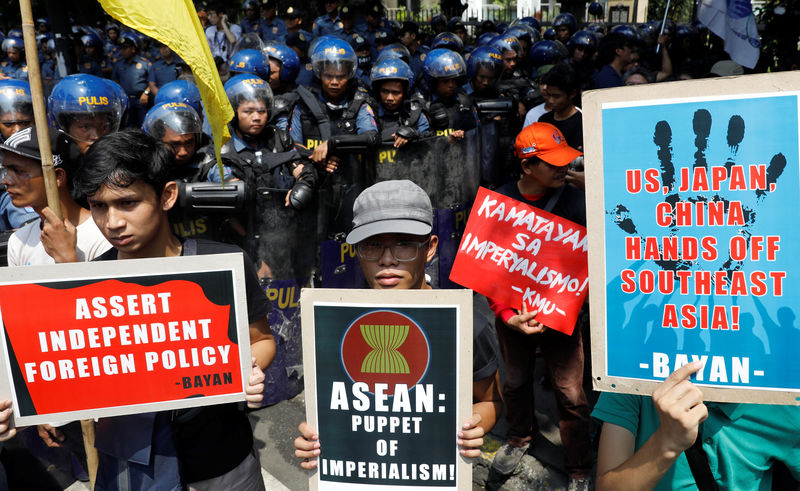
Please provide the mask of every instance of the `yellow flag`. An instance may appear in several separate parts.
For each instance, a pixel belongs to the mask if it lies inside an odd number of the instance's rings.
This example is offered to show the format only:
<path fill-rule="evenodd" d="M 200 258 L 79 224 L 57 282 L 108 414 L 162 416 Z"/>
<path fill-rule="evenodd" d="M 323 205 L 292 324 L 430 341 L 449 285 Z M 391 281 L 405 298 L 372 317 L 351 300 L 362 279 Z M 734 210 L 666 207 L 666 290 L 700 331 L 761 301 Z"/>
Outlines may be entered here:
<path fill-rule="evenodd" d="M 234 116 L 232 108 L 224 90 L 201 24 L 191 0 L 98 0 L 105 11 L 120 22 L 168 46 L 190 66 L 203 101 L 212 131 L 216 158 L 220 173 L 222 175 L 220 148 L 231 138 L 227 124 Z"/>

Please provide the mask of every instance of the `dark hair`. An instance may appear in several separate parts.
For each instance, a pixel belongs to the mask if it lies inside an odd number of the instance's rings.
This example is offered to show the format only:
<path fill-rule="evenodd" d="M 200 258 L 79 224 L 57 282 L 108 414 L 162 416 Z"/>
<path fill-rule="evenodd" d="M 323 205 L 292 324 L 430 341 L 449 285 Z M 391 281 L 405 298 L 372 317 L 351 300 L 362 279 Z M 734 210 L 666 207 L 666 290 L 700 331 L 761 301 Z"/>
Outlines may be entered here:
<path fill-rule="evenodd" d="M 621 49 L 627 46 L 631 46 L 631 44 L 627 37 L 620 33 L 616 32 L 614 33 L 610 33 L 601 40 L 598 47 L 598 62 L 602 65 L 610 63 L 616 56 L 616 50 Z"/>
<path fill-rule="evenodd" d="M 542 76 L 541 83 L 548 86 L 553 86 L 559 88 L 569 95 L 574 91 L 577 95 L 579 88 L 579 82 L 576 76 L 574 69 L 567 63 L 562 62 L 557 64 L 550 69 L 547 73 Z"/>
<path fill-rule="evenodd" d="M 108 134 L 95 141 L 86 153 L 75 178 L 75 188 L 81 195 L 92 196 L 104 185 L 121 188 L 128 187 L 138 180 L 145 182 L 153 188 L 157 196 L 160 196 L 164 187 L 170 180 L 170 170 L 173 165 L 174 155 L 161 143 L 144 134 L 140 129 L 128 129 Z"/>
<path fill-rule="evenodd" d="M 627 81 L 631 76 L 636 75 L 641 75 L 649 83 L 653 83 L 655 80 L 651 73 L 645 69 L 641 67 L 634 67 L 623 74 L 622 79 L 623 79 L 623 83 L 627 83 Z"/>
<path fill-rule="evenodd" d="M 405 33 L 409 33 L 419 37 L 419 27 L 416 23 L 409 21 L 404 21 L 400 29 L 396 33 L 397 37 L 402 37 Z"/>

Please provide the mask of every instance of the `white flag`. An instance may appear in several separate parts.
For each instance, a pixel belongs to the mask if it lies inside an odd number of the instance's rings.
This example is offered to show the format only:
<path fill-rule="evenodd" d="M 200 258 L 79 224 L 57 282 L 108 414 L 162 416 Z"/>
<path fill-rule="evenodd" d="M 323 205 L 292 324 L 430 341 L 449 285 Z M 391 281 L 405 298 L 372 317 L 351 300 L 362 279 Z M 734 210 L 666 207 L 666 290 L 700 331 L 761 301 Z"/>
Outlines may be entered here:
<path fill-rule="evenodd" d="M 750 0 L 701 0 L 698 12 L 698 19 L 714 33 L 724 40 L 725 50 L 730 56 L 733 61 L 749 68 L 754 68 L 758 60 L 761 44 L 756 25 L 756 21 Z"/>

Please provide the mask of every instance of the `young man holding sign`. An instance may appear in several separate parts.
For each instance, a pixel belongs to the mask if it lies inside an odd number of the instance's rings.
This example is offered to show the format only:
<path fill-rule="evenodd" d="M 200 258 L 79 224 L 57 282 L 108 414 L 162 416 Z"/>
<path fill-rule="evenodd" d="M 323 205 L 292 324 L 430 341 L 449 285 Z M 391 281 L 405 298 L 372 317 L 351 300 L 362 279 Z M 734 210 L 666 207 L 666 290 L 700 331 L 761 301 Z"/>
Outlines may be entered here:
<path fill-rule="evenodd" d="M 551 330 L 536 319 L 537 312 L 528 312 L 525 306 L 518 312 L 505 305 L 489 300 L 498 319 L 497 329 L 506 368 L 506 379 L 503 389 L 503 396 L 507 406 L 508 441 L 497 453 L 492 466 L 499 473 L 505 475 L 511 474 L 527 451 L 537 430 L 532 387 L 536 347 L 540 346 L 552 379 L 558 408 L 560 433 L 564 447 L 566 468 L 570 478 L 569 489 L 589 489 L 593 459 L 591 447 L 589 409 L 583 386 L 584 359 L 581 329 L 576 328 L 570 336 Z M 553 125 L 546 123 L 534 123 L 522 130 L 515 141 L 515 154 L 521 161 L 521 177 L 519 181 L 507 183 L 496 191 L 501 194 L 584 226 L 586 222 L 585 198 L 583 192 L 566 184 L 567 171 L 570 163 L 583 153 L 568 146 L 562 133 Z"/>
<path fill-rule="evenodd" d="M 355 201 L 354 208 L 353 229 L 347 237 L 347 242 L 356 246 L 362 270 L 369 285 L 374 289 L 432 289 L 426 281 L 425 264 L 434 258 L 439 238 L 432 234 L 433 214 L 430 199 L 420 187 L 409 181 L 383 181 L 364 190 Z M 502 401 L 498 390 L 497 359 L 497 342 L 490 325 L 475 308 L 473 315 L 473 414 L 457 435 L 457 442 L 461 449 L 461 454 L 467 457 L 478 457 L 483 443 L 483 436 L 491 430 L 502 410 Z M 299 427 L 301 434 L 294 442 L 296 456 L 302 459 L 301 467 L 308 469 L 316 468 L 320 453 L 319 435 L 304 421 Z"/>
<path fill-rule="evenodd" d="M 190 409 L 101 419 L 97 426 L 96 445 L 101 454 L 97 485 L 105 489 L 172 489 L 184 485 L 191 489 L 235 489 L 264 490 L 258 461 L 252 454 L 252 431 L 246 416 L 235 403 Z M 177 183 L 169 179 L 173 158 L 169 150 L 137 130 L 114 133 L 103 137 L 92 146 L 76 180 L 80 191 L 87 195 L 93 218 L 103 234 L 114 247 L 98 260 L 148 258 L 241 252 L 236 246 L 192 239 L 182 240 L 173 234 L 167 214 L 178 199 Z M 271 362 L 275 353 L 275 344 L 267 322 L 270 305 L 260 288 L 252 264 L 245 258 L 245 278 L 250 339 L 253 367 L 245 392 L 249 406 L 258 408 L 263 397 L 264 370 Z"/>

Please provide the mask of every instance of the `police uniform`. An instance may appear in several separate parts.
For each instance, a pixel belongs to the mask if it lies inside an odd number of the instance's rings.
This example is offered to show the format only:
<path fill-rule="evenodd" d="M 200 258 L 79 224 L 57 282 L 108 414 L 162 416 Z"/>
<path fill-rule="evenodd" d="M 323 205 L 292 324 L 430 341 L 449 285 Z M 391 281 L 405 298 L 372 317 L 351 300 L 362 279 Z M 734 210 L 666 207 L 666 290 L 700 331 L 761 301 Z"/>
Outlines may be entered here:
<path fill-rule="evenodd" d="M 323 15 L 314 20 L 312 31 L 315 38 L 330 34 L 335 35 L 343 30 L 343 24 L 337 12 L 337 15 L 335 19 L 331 19 L 328 14 Z"/>
<path fill-rule="evenodd" d="M 369 104 L 370 98 L 366 93 L 357 89 L 351 91 L 345 99 L 338 104 L 327 101 L 320 90 L 298 87 L 297 92 L 300 98 L 291 115 L 289 130 L 292 139 L 311 150 L 324 141 L 329 141 L 329 151 L 336 153 L 329 139 L 339 136 L 364 135 L 369 132 L 374 132 L 374 144 L 378 144 L 378 129 L 373 110 Z M 359 154 L 336 155 L 340 158 L 339 169 L 335 173 L 326 175 L 320 192 L 328 194 L 322 198 L 323 203 L 320 207 L 319 231 L 323 240 L 331 234 L 346 231 L 350 226 L 352 215 L 352 203 L 358 193 L 368 185 L 366 166 Z M 325 136 L 314 112 L 323 112 L 329 121 L 330 135 Z"/>
<path fill-rule="evenodd" d="M 104 52 L 109 59 L 112 63 L 116 63 L 121 57 L 120 52 L 120 46 L 116 43 L 109 40 L 104 44 Z"/>
<path fill-rule="evenodd" d="M 28 71 L 27 64 L 23 61 L 15 63 L 6 60 L 1 62 L 0 63 L 0 70 L 5 77 L 10 78 L 21 80 L 28 80 Z"/>
<path fill-rule="evenodd" d="M 311 86 L 314 80 L 314 74 L 312 66 L 309 60 L 307 58 L 305 63 L 301 63 L 300 72 L 299 72 L 295 83 L 299 86 Z"/>
<path fill-rule="evenodd" d="M 413 53 L 411 55 L 410 61 L 409 65 L 415 75 L 415 79 L 420 79 L 423 71 L 424 61 L 429 50 L 426 46 L 419 46 L 417 50 Z"/>
<path fill-rule="evenodd" d="M 245 16 L 239 23 L 240 29 L 241 27 L 242 34 L 255 33 L 262 37 L 262 31 L 265 20 L 259 16 L 256 20 L 251 20 Z"/>
<path fill-rule="evenodd" d="M 154 83 L 156 87 L 160 87 L 172 81 L 176 80 L 180 72 L 178 65 L 179 59 L 177 55 L 173 54 L 172 61 L 168 62 L 165 60 L 161 59 L 152 64 L 149 75 L 149 81 Z"/>
<path fill-rule="evenodd" d="M 78 67 L 78 72 L 81 73 L 88 74 L 100 77 L 103 77 L 102 69 L 99 63 L 88 56 L 84 55 L 80 61 Z"/>
<path fill-rule="evenodd" d="M 261 34 L 262 39 L 266 42 L 271 41 L 278 41 L 283 42 L 288 34 L 287 28 L 284 20 L 276 16 L 271 22 L 263 19 Z"/>
<path fill-rule="evenodd" d="M 128 126 L 139 127 L 144 119 L 146 108 L 140 104 L 140 96 L 147 88 L 150 75 L 151 64 L 140 56 L 136 55 L 129 62 L 123 59 L 114 64 L 114 68 L 112 78 L 120 84 L 128 96 Z"/>

